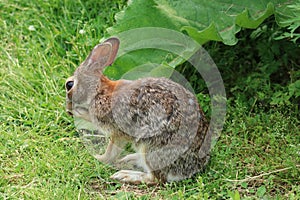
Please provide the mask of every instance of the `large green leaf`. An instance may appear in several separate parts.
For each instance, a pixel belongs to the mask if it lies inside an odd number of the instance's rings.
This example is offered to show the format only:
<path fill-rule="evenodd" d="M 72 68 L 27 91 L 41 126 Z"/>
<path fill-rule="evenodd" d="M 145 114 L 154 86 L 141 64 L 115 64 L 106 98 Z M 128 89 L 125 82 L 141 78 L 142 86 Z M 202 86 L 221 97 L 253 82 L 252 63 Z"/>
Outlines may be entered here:
<path fill-rule="evenodd" d="M 256 28 L 269 16 L 274 15 L 278 24 L 282 26 L 288 26 L 287 20 L 300 14 L 290 9 L 290 5 L 296 4 L 297 0 L 253 0 L 249 1 L 235 0 L 191 0 L 187 1 L 179 0 L 131 0 L 126 9 L 116 15 L 116 24 L 107 30 L 110 35 L 118 35 L 126 31 L 138 28 L 149 27 L 158 27 L 172 30 L 184 33 L 200 44 L 204 43 L 211 40 L 220 41 L 228 45 L 233 45 L 237 43 L 236 33 L 240 31 L 241 27 L 248 28 Z M 171 63 L 170 66 L 172 67 L 181 62 L 171 62 L 170 57 L 178 60 L 177 56 L 164 50 L 152 48 L 153 49 L 139 49 L 133 52 L 129 52 L 121 58 L 117 60 L 115 65 L 107 69 L 107 73 L 115 78 L 120 78 L 122 74 L 126 73 L 137 65 L 144 64 L 148 62 L 160 63 L 165 62 Z M 125 40 L 143 40 L 143 33 L 139 37 L 127 35 L 127 38 L 121 38 L 121 43 Z"/>
<path fill-rule="evenodd" d="M 236 33 L 240 30 L 240 27 L 251 28 L 255 28 L 261 24 L 266 18 L 275 13 L 278 22 L 281 26 L 284 19 L 293 17 L 296 15 L 289 9 L 289 5 L 292 5 L 298 1 L 276 0 L 253 0 L 249 1 L 235 0 L 191 0 L 187 1 L 179 0 L 132 0 L 127 9 L 116 15 L 116 25 L 108 30 L 110 34 L 114 34 L 134 28 L 147 27 L 161 27 L 180 31 L 181 30 L 185 30 L 189 33 L 197 30 L 199 34 L 196 39 L 201 38 L 200 42 L 208 40 L 218 40 L 223 41 L 225 44 L 234 45 L 237 41 L 234 35 Z"/>

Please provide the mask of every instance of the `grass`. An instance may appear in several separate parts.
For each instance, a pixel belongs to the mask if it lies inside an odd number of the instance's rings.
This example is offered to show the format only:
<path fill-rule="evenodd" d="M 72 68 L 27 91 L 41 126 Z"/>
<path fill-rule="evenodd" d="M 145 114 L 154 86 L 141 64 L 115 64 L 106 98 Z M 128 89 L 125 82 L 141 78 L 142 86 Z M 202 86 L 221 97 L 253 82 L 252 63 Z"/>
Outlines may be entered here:
<path fill-rule="evenodd" d="M 91 48 L 106 34 L 105 29 L 114 23 L 113 15 L 125 6 L 125 2 L 120 0 L 108 1 L 101 0 L 95 1 L 66 0 L 62 1 L 47 1 L 37 0 L 33 1 L 1 0 L 0 5 L 0 92 L 0 199 L 137 199 L 240 199 L 300 199 L 300 152 L 299 113 L 294 104 L 284 107 L 275 105 L 270 109 L 263 109 L 251 101 L 250 107 L 246 100 L 240 97 L 243 93 L 238 90 L 230 90 L 230 85 L 225 86 L 229 94 L 227 119 L 223 132 L 213 151 L 211 160 L 206 170 L 191 179 L 175 183 L 153 186 L 132 186 L 114 182 L 108 178 L 115 170 L 96 161 L 88 152 L 78 137 L 72 119 L 65 113 L 64 102 L 64 81 L 85 57 Z M 227 49 L 225 53 L 234 56 L 231 50 Z M 230 82 L 228 74 L 225 78 L 226 82 Z M 272 88 L 267 88 L 270 93 Z"/>

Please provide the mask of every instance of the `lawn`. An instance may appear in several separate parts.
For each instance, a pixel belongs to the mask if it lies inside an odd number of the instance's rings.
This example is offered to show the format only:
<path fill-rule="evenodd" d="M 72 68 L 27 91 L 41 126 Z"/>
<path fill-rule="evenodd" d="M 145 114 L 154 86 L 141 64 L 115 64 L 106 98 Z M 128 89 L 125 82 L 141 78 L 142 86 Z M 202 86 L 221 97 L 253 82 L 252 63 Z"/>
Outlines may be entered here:
<path fill-rule="evenodd" d="M 295 199 L 300 199 L 300 131 L 298 98 L 281 101 L 282 95 L 270 103 L 266 100 L 272 93 L 284 94 L 284 87 L 271 87 L 272 83 L 261 77 L 256 79 L 255 69 L 251 69 L 249 62 L 256 55 L 248 54 L 247 49 L 259 49 L 262 45 L 256 44 L 256 40 L 249 41 L 247 34 L 241 34 L 241 40 L 234 48 L 211 42 L 205 46 L 211 54 L 223 75 L 228 98 L 227 117 L 221 136 L 212 151 L 211 160 L 204 172 L 198 174 L 192 178 L 184 181 L 153 186 L 142 185 L 136 186 L 123 184 L 112 181 L 109 177 L 116 170 L 100 163 L 92 157 L 84 146 L 76 130 L 72 118 L 65 113 L 65 96 L 64 81 L 85 58 L 94 45 L 107 35 L 106 29 L 114 24 L 114 15 L 126 6 L 126 1 L 122 0 L 107 1 L 103 0 L 92 1 L 70 0 L 61 1 L 0 0 L 0 7 L 0 128 L 0 199 L 143 199 Z M 299 58 L 289 66 L 289 72 L 299 73 Z M 250 67 L 244 70 L 225 65 L 239 65 L 236 63 L 244 63 Z M 261 38 L 261 44 L 269 42 L 266 38 Z M 190 78 L 193 86 L 197 79 Z M 188 65 L 181 67 L 188 69 Z M 251 95 L 258 97 L 251 99 Z M 295 75 L 296 80 L 300 75 Z M 299 48 L 294 50 L 299 52 Z"/>

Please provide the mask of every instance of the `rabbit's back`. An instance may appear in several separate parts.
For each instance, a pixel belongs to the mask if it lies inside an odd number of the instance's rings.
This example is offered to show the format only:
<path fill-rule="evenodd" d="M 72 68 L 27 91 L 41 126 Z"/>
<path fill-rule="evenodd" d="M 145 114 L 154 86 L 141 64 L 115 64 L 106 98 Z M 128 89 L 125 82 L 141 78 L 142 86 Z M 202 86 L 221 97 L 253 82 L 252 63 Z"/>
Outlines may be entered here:
<path fill-rule="evenodd" d="M 135 81 L 122 88 L 113 95 L 112 100 L 112 112 L 113 118 L 123 132 L 127 133 L 135 137 L 136 141 L 149 139 L 162 141 L 168 139 L 170 135 L 178 133 L 180 129 L 185 130 L 187 125 L 189 125 L 191 121 L 196 122 L 205 117 L 199 111 L 199 106 L 193 94 L 180 85 L 174 82 L 164 78 L 147 78 Z"/>

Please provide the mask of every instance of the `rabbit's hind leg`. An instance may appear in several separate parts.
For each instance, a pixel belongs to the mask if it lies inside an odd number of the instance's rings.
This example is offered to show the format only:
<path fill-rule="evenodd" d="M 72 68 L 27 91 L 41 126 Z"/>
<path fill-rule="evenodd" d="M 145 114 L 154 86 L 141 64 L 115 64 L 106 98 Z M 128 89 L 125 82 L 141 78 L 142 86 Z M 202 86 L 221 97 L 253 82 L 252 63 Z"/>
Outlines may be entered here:
<path fill-rule="evenodd" d="M 144 155 L 140 153 L 135 153 L 127 155 L 118 161 L 117 162 L 120 166 L 120 167 L 124 168 L 125 167 L 131 169 L 140 169 L 144 171 L 149 171 L 148 167 L 145 162 Z"/>
<path fill-rule="evenodd" d="M 154 184 L 158 183 L 154 176 L 151 169 L 148 166 L 146 162 L 146 158 L 145 157 L 146 153 L 145 149 L 146 149 L 144 145 L 139 145 L 136 149 L 137 153 L 129 154 L 117 162 L 120 164 L 126 166 L 126 163 L 128 166 L 128 164 L 139 168 L 139 170 L 143 170 L 144 171 L 130 170 L 121 170 L 112 175 L 111 178 L 125 183 L 138 184 L 143 183 L 150 184 Z"/>
<path fill-rule="evenodd" d="M 146 157 L 147 153 L 146 150 L 146 146 L 144 145 L 137 145 L 139 146 L 134 146 L 134 148 L 136 151 L 136 153 L 134 153 L 127 155 L 121 159 L 117 162 L 122 168 L 127 167 L 129 166 L 129 169 L 140 170 L 145 171 L 143 172 L 148 172 L 152 171 L 148 165 L 147 166 Z M 123 167 L 122 166 L 123 164 Z"/>
<path fill-rule="evenodd" d="M 139 184 L 143 183 L 150 184 L 155 184 L 156 182 L 156 180 L 154 176 L 151 172 L 144 172 L 129 170 L 120 170 L 111 176 L 111 178 L 117 180 L 121 182 L 133 184 Z"/>

